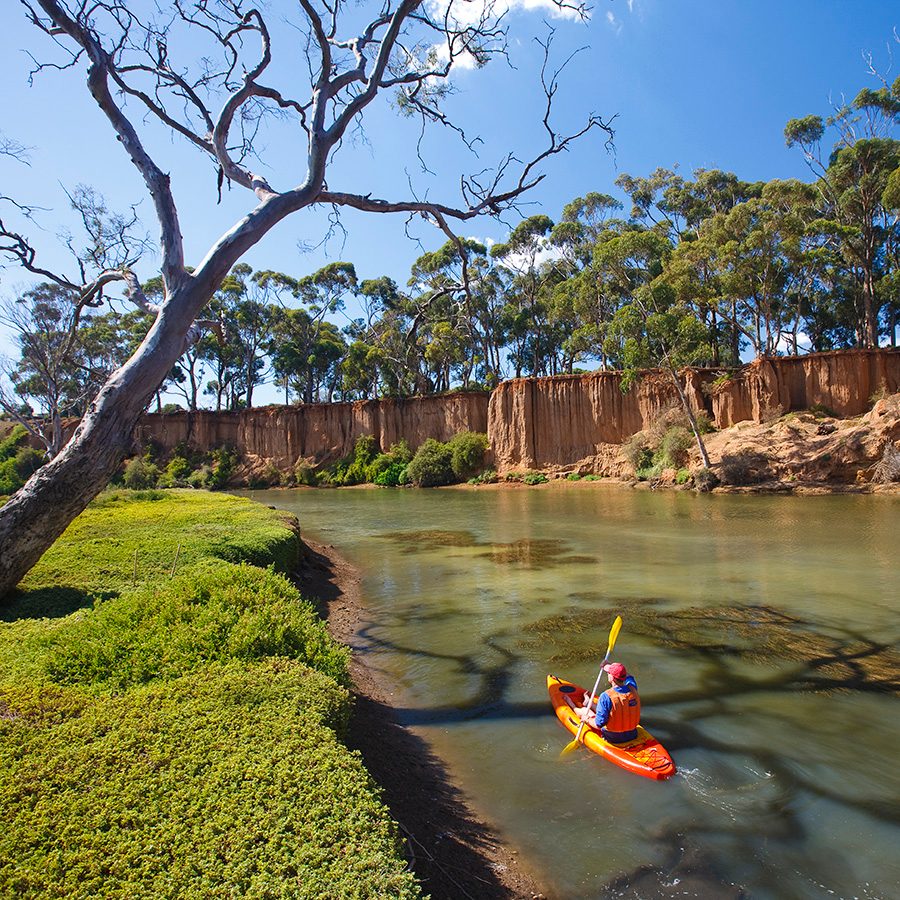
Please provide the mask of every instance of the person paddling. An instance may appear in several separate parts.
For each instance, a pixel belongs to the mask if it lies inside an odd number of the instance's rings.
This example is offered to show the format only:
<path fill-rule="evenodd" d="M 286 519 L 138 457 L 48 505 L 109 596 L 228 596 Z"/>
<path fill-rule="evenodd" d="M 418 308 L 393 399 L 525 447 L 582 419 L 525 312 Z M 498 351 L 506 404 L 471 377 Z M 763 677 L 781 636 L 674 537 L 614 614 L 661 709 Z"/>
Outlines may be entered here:
<path fill-rule="evenodd" d="M 575 711 L 581 720 L 598 728 L 609 743 L 622 743 L 633 740 L 637 737 L 637 728 L 640 718 L 640 700 L 635 679 L 627 671 L 623 664 L 615 662 L 604 666 L 604 670 L 607 674 L 610 688 L 600 695 L 595 714 L 591 703 L 592 698 L 585 696 L 585 706 L 579 708 Z"/>

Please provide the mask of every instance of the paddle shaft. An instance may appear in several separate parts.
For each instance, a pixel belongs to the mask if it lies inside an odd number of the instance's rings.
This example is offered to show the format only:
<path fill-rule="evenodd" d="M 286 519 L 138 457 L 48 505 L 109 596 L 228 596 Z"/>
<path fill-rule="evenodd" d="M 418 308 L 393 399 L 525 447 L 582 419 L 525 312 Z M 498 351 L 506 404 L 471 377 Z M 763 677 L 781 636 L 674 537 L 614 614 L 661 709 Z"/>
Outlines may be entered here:
<path fill-rule="evenodd" d="M 616 617 L 610 632 L 609 642 L 607 651 L 602 663 L 596 680 L 593 688 L 586 701 L 585 705 L 589 710 L 591 701 L 596 694 L 606 663 L 610 656 L 614 647 L 622 622 L 621 617 Z M 583 719 L 575 736 L 574 742 L 580 741 L 581 735 L 585 727 L 586 723 Z"/>

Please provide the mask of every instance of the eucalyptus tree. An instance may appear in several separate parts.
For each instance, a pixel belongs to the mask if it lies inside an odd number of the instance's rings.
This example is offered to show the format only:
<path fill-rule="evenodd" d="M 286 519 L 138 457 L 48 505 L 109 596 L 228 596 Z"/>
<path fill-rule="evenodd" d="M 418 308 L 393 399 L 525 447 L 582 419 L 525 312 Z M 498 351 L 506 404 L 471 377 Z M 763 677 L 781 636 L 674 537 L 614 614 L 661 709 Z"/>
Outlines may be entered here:
<path fill-rule="evenodd" d="M 548 314 L 552 269 L 548 263 L 554 251 L 550 238 L 555 223 L 546 215 L 539 214 L 526 218 L 513 229 L 505 242 L 494 244 L 490 252 L 492 258 L 508 275 L 506 290 L 507 320 L 512 341 L 511 353 L 518 378 L 525 369 L 531 376 L 555 374 L 555 356 Z"/>
<path fill-rule="evenodd" d="M 593 268 L 594 249 L 601 236 L 624 222 L 615 216 L 623 208 L 622 203 L 609 195 L 598 192 L 590 192 L 565 205 L 560 222 L 555 225 L 550 236 L 550 242 L 559 255 L 554 267 L 564 275 L 552 288 L 550 304 L 550 320 L 560 332 L 559 339 L 563 370 L 571 372 L 576 360 L 586 357 L 599 358 L 602 368 L 608 367 L 603 345 L 606 326 L 614 310 L 607 307 L 607 295 Z"/>
<path fill-rule="evenodd" d="M 4 373 L 8 388 L 0 381 L 0 405 L 6 413 L 16 419 L 41 441 L 50 456 L 56 455 L 62 445 L 64 416 L 78 415 L 83 403 L 85 384 L 79 376 L 82 350 L 77 327 L 77 295 L 70 289 L 51 282 L 38 285 L 18 298 L 5 301 L 0 308 L 0 323 L 8 329 L 19 351 L 19 360 L 8 362 Z M 39 407 L 39 421 L 18 414 L 22 400 L 32 400 Z"/>
<path fill-rule="evenodd" d="M 841 105 L 826 120 L 816 114 L 790 120 L 784 130 L 787 146 L 800 146 L 808 164 L 817 177 L 817 186 L 828 205 L 829 215 L 841 228 L 840 248 L 855 284 L 857 296 L 857 343 L 867 347 L 878 347 L 881 329 L 880 316 L 882 297 L 878 287 L 880 279 L 889 275 L 893 261 L 889 242 L 895 239 L 900 222 L 900 211 L 883 203 L 890 176 L 900 165 L 900 142 L 893 137 L 900 122 L 900 81 L 899 77 L 889 87 L 886 82 L 877 90 L 865 88 L 849 103 Z M 835 135 L 830 152 L 823 155 L 822 142 L 829 130 Z"/>
<path fill-rule="evenodd" d="M 421 117 L 423 124 L 453 124 L 441 105 L 451 72 L 462 56 L 480 66 L 506 51 L 506 7 L 460 3 L 425 4 L 422 0 L 389 0 L 370 9 L 302 0 L 271 33 L 266 10 L 235 0 L 160 3 L 140 9 L 112 0 L 84 4 L 55 0 L 22 0 L 23 7 L 51 54 L 36 69 L 66 77 L 83 72 L 89 95 L 143 180 L 159 224 L 159 261 L 165 292 L 162 302 L 152 305 L 143 294 L 133 260 L 112 269 L 86 271 L 78 296 L 89 299 L 113 280 L 124 284 L 127 295 L 154 315 L 154 322 L 138 350 L 103 386 L 66 448 L 0 510 L 0 596 L 10 590 L 104 485 L 126 452 L 138 417 L 196 333 L 196 320 L 232 267 L 281 220 L 310 206 L 423 216 L 452 236 L 450 223 L 510 209 L 523 194 L 541 180 L 540 164 L 568 148 L 577 137 L 609 126 L 593 114 L 575 133 L 561 136 L 551 121 L 551 101 L 558 88 L 556 76 L 542 77 L 547 103 L 541 106 L 546 146 L 522 166 L 511 153 L 492 171 L 461 179 L 462 200 L 456 205 L 419 199 L 386 200 L 365 192 L 341 191 L 334 156 L 351 151 L 350 130 L 379 96 L 391 95 L 402 112 Z M 192 271 L 187 268 L 175 193 L 163 157 L 165 142 L 157 139 L 161 127 L 209 160 L 220 184 L 248 191 L 248 211 L 226 227 Z M 261 135 L 270 121 L 292 118 L 306 144 L 299 172 L 280 174 L 274 164 L 255 162 L 266 153 Z M 41 270 L 33 244 L 9 227 L 1 228 L 2 248 L 33 273 Z M 557 6 L 585 14 L 578 1 L 556 0 Z M 285 51 L 290 64 L 273 64 Z M 190 59 L 178 56 L 188 46 Z"/>
<path fill-rule="evenodd" d="M 622 389 L 629 390 L 648 368 L 660 368 L 667 374 L 675 388 L 695 438 L 704 468 L 710 468 L 710 462 L 695 412 L 687 397 L 680 370 L 707 358 L 710 353 L 707 330 L 691 308 L 679 302 L 673 289 L 662 277 L 637 287 L 613 315 L 606 343 L 607 354 L 616 359 L 623 372 Z"/>
<path fill-rule="evenodd" d="M 496 285 L 492 282 L 486 246 L 472 239 L 447 240 L 437 251 L 423 253 L 413 264 L 408 285 L 415 314 L 410 320 L 409 339 L 412 346 L 417 340 L 423 345 L 423 361 L 429 368 L 430 389 L 438 392 L 448 390 L 454 380 L 469 385 L 477 367 L 487 383 L 495 384 L 499 381 L 501 361 L 497 332 Z"/>

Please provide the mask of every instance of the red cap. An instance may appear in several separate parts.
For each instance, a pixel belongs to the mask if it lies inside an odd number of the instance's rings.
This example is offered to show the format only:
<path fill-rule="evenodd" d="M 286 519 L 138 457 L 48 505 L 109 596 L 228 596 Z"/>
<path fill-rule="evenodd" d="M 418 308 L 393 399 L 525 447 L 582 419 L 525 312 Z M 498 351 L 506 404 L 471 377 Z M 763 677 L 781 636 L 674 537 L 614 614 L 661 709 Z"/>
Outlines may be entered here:
<path fill-rule="evenodd" d="M 604 666 L 604 671 L 608 673 L 614 680 L 623 681 L 627 676 L 627 670 L 623 664 L 615 662 Z"/>

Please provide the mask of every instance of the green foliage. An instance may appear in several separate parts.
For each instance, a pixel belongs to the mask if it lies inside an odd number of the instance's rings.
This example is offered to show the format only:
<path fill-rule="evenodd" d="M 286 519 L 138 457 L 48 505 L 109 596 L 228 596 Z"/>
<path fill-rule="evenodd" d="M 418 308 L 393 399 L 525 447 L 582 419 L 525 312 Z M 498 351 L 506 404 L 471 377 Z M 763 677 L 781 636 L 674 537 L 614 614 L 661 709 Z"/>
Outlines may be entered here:
<path fill-rule="evenodd" d="M 694 443 L 693 434 L 686 428 L 677 425 L 667 430 L 655 455 L 655 462 L 661 463 L 664 468 L 682 468 L 687 461 L 689 452 Z"/>
<path fill-rule="evenodd" d="M 43 454 L 27 445 L 28 432 L 22 425 L 16 425 L 7 437 L 0 441 L 0 495 L 11 495 L 20 489 L 30 477 L 44 462 Z"/>
<path fill-rule="evenodd" d="M 297 659 L 345 684 L 348 651 L 330 638 L 322 621 L 283 576 L 254 566 L 203 562 L 169 582 L 158 583 L 98 604 L 93 610 L 53 638 L 46 662 L 48 676 L 61 684 L 99 685 L 117 692 L 159 678 L 174 678 L 210 662 L 223 662 L 233 659 L 248 662 L 273 655 Z"/>
<path fill-rule="evenodd" d="M 171 458 L 159 480 L 158 486 L 165 488 L 186 486 L 188 482 L 188 477 L 192 474 L 193 468 L 190 461 L 184 456 L 180 455 L 176 452 Z"/>
<path fill-rule="evenodd" d="M 454 474 L 452 465 L 453 451 L 449 444 L 445 444 L 429 437 L 420 447 L 407 467 L 407 472 L 412 483 L 418 487 L 430 487 L 451 484 L 454 480 Z"/>
<path fill-rule="evenodd" d="M 676 484 L 683 485 L 690 481 L 691 477 L 690 471 L 686 468 L 680 468 L 676 474 Z"/>
<path fill-rule="evenodd" d="M 494 484 L 498 482 L 499 478 L 496 471 L 493 469 L 488 469 L 467 480 L 470 485 Z"/>
<path fill-rule="evenodd" d="M 0 745 L 4 763 L 0 770 L 0 895 L 26 898 L 167 897 L 195 898 L 245 896 L 268 898 L 387 897 L 410 900 L 421 895 L 401 856 L 396 828 L 359 759 L 337 741 L 349 711 L 348 694 L 327 677 L 289 660 L 275 660 L 247 668 L 235 664 L 205 668 L 183 678 L 88 701 L 81 692 L 50 687 L 0 688 Z"/>
<path fill-rule="evenodd" d="M 353 454 L 338 462 L 328 471 L 322 474 L 322 483 L 337 486 L 362 484 L 368 481 L 367 470 L 379 454 L 378 444 L 373 436 L 367 435 L 360 435 L 355 442 Z"/>
<path fill-rule="evenodd" d="M 26 444 L 28 433 L 24 426 L 16 424 L 7 436 L 0 441 L 0 462 L 4 462 L 13 458 L 20 448 Z"/>
<path fill-rule="evenodd" d="M 373 480 L 373 483 L 380 486 L 397 486 L 406 483 L 405 477 L 408 469 L 408 464 L 403 462 L 392 462 L 387 468 L 380 471 Z"/>
<path fill-rule="evenodd" d="M 582 479 L 582 475 L 576 472 L 572 472 L 566 476 L 566 480 L 572 482 L 577 482 Z"/>
<path fill-rule="evenodd" d="M 266 508 L 228 496 L 184 491 L 115 492 L 104 493 L 69 529 L 35 569 L 9 611 L 20 618 L 0 625 L 0 819 L 0 895 L 21 897 L 178 896 L 191 898 L 239 896 L 316 898 L 324 896 L 413 898 L 421 896 L 401 852 L 396 828 L 359 759 L 338 742 L 350 717 L 346 648 L 331 640 L 322 621 L 286 579 L 270 570 L 218 561 L 234 556 L 284 567 L 296 563 L 298 544 L 292 521 Z M 96 598 L 93 608 L 56 620 L 40 619 L 32 599 L 44 590 L 72 591 Z M 132 588 L 135 558 L 142 587 Z M 179 558 L 179 576 L 169 577 Z"/>
<path fill-rule="evenodd" d="M 505 478 L 506 482 L 517 482 L 529 485 L 547 484 L 549 480 L 543 473 L 529 470 L 524 472 L 512 472 L 506 473 Z"/>
<path fill-rule="evenodd" d="M 641 431 L 631 436 L 623 446 L 623 454 L 636 472 L 648 468 L 652 465 L 653 449 L 650 445 L 649 436 L 646 432 Z"/>
<path fill-rule="evenodd" d="M 119 490 L 103 493 L 72 524 L 19 585 L 24 593 L 44 589 L 77 588 L 95 596 L 106 596 L 131 588 L 135 581 L 143 583 L 169 577 L 177 557 L 179 569 L 209 558 L 265 566 L 273 565 L 280 572 L 292 572 L 299 558 L 299 544 L 294 519 L 249 501 L 227 495 L 186 490 L 133 492 Z"/>
<path fill-rule="evenodd" d="M 294 467 L 294 479 L 296 484 L 308 486 L 316 486 L 318 482 L 317 474 L 315 469 L 307 463 L 300 461 Z"/>
<path fill-rule="evenodd" d="M 120 484 L 129 489 L 167 488 L 188 486 L 199 489 L 216 490 L 225 487 L 238 461 L 237 453 L 229 447 L 218 448 L 206 453 L 195 452 L 181 444 L 175 448 L 164 469 L 157 464 L 161 456 L 159 448 L 149 445 L 142 456 L 132 458 L 125 465 Z"/>
<path fill-rule="evenodd" d="M 126 463 L 122 480 L 125 487 L 130 489 L 137 490 L 155 487 L 159 483 L 160 469 L 155 463 L 149 462 L 143 457 L 135 457 Z"/>
<path fill-rule="evenodd" d="M 583 480 L 587 482 L 594 482 L 603 480 L 603 476 L 595 474 L 589 474 L 584 476 Z"/>
<path fill-rule="evenodd" d="M 472 476 L 483 467 L 484 456 L 488 446 L 487 434 L 466 431 L 457 434 L 450 440 L 449 445 L 451 452 L 451 468 L 457 479 L 463 481 Z"/>

